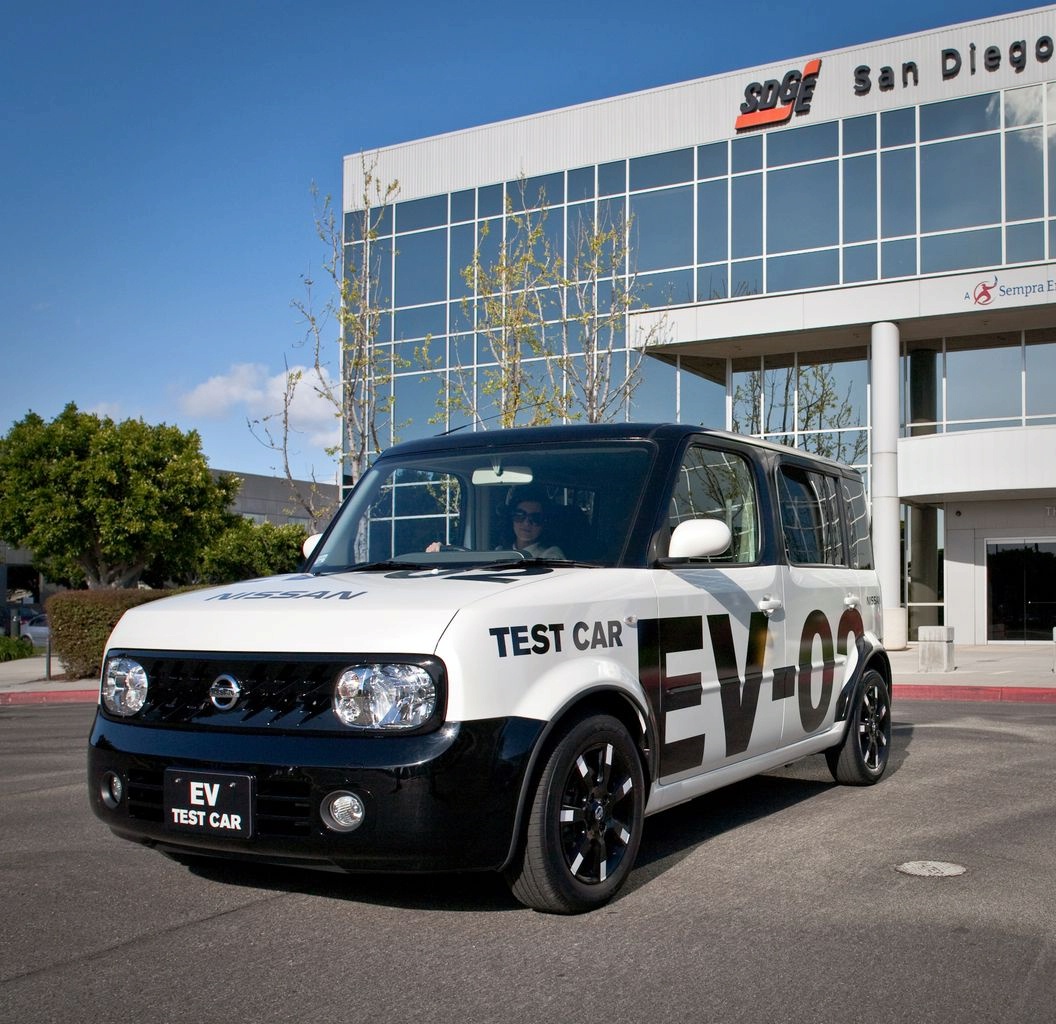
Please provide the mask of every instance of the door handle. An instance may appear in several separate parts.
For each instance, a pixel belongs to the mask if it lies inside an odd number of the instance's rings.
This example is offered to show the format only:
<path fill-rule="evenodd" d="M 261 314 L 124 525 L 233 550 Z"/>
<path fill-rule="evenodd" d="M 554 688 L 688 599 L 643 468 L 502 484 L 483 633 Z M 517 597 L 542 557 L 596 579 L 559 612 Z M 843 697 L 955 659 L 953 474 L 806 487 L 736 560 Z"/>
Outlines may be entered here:
<path fill-rule="evenodd" d="M 783 606 L 781 601 L 766 594 L 757 604 L 758 609 L 764 613 L 768 617 L 772 616 L 774 612 L 780 610 Z"/>

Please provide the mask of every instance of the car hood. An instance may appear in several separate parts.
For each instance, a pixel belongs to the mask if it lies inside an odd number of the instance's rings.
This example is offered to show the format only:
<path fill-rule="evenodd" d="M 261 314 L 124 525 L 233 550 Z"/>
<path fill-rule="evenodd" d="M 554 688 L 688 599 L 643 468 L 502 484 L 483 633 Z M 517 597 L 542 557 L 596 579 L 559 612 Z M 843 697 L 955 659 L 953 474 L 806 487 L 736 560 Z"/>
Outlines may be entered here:
<path fill-rule="evenodd" d="M 433 654 L 443 632 L 460 609 L 492 596 L 576 570 L 529 567 L 498 571 L 482 568 L 458 570 L 400 570 L 389 572 L 352 572 L 317 576 L 300 574 L 254 580 L 186 593 L 141 605 L 126 612 L 111 635 L 108 647 L 145 650 L 332 653 L 361 652 Z"/>

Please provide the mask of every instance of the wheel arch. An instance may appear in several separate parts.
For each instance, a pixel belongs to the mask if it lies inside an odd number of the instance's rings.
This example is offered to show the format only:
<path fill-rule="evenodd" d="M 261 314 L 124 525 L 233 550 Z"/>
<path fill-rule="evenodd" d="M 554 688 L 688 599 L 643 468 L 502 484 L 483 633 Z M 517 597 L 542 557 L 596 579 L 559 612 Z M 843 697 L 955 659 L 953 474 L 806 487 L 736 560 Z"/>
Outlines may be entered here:
<path fill-rule="evenodd" d="M 517 857 L 521 848 L 532 798 L 549 754 L 565 731 L 574 723 L 593 715 L 608 714 L 620 721 L 627 729 L 634 743 L 640 759 L 647 792 L 654 778 L 656 742 L 655 724 L 647 705 L 639 702 L 625 690 L 603 685 L 597 685 L 578 694 L 552 717 L 535 743 L 520 788 L 509 848 L 500 870 L 505 870 Z"/>
<path fill-rule="evenodd" d="M 850 707 L 853 707 L 867 672 L 871 670 L 877 671 L 887 684 L 889 700 L 892 692 L 892 671 L 889 657 L 878 638 L 872 634 L 866 633 L 856 638 L 855 643 L 857 654 L 856 664 L 841 690 L 836 702 L 835 721 L 847 721 Z"/>

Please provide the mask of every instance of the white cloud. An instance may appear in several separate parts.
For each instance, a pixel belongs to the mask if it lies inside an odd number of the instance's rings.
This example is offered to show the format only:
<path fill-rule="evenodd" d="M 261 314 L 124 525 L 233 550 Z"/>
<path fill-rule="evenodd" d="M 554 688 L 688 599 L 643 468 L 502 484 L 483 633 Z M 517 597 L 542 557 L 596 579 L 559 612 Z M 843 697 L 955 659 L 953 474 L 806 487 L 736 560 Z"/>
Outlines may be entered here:
<path fill-rule="evenodd" d="M 254 363 L 233 364 L 226 373 L 211 377 L 180 397 L 179 402 L 184 414 L 195 419 L 222 420 L 236 413 L 253 422 L 275 417 L 269 423 L 273 437 L 281 433 L 281 421 L 286 383 L 286 372 L 270 373 L 266 365 Z M 291 452 L 303 446 L 322 449 L 337 444 L 339 437 L 339 424 L 333 405 L 319 394 L 319 384 L 311 367 L 293 366 L 289 372 L 301 371 L 302 376 L 296 387 L 290 408 Z"/>

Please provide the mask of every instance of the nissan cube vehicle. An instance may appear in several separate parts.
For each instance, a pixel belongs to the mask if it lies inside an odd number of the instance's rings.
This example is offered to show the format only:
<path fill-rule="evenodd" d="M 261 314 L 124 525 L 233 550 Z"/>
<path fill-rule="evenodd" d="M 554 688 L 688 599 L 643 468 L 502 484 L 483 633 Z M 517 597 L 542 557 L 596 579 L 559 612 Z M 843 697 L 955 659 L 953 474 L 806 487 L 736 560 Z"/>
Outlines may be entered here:
<path fill-rule="evenodd" d="M 381 455 L 355 488 L 299 573 L 182 594 L 129 610 L 109 638 L 90 746 L 89 785 L 93 810 L 117 835 L 180 858 L 219 857 L 354 871 L 501 870 L 519 901 L 542 911 L 569 913 L 595 908 L 616 894 L 633 867 L 646 816 L 805 755 L 824 752 L 836 780 L 861 786 L 879 781 L 889 761 L 891 668 L 881 645 L 881 597 L 872 565 L 866 499 L 859 474 L 835 462 L 739 436 L 681 425 L 595 425 L 457 434 L 402 444 Z"/>

